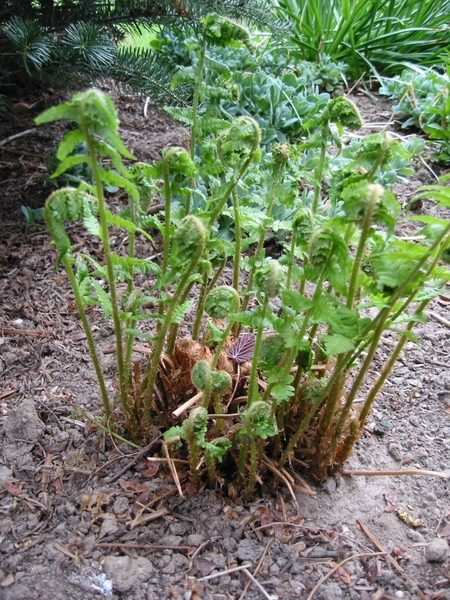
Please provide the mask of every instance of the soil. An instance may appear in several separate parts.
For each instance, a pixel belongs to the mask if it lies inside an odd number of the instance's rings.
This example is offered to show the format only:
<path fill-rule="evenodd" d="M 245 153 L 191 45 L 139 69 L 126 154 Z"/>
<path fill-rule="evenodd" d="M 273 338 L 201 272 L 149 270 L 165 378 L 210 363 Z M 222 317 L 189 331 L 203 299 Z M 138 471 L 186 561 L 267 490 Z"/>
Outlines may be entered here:
<path fill-rule="evenodd" d="M 259 489 L 251 503 L 229 498 L 222 488 L 196 490 L 185 480 L 181 498 L 168 471 L 151 448 L 144 453 L 106 438 L 84 415 L 101 415 L 98 387 L 66 276 L 55 271 L 55 253 L 46 230 L 32 227 L 26 235 L 21 206 L 40 207 L 54 188 L 41 178 L 46 172 L 44 158 L 61 139 L 61 125 L 50 125 L 34 129 L 33 117 L 58 100 L 57 94 L 30 94 L 19 99 L 0 127 L 0 239 L 0 424 L 0 600 L 123 598 L 127 600 L 268 598 L 312 600 L 450 599 L 450 573 L 448 541 L 450 537 L 449 465 L 450 453 L 450 292 L 448 288 L 429 306 L 429 320 L 416 328 L 420 346 L 409 343 L 378 399 L 364 434 L 342 473 L 320 485 L 300 469 L 310 494 L 298 493 L 294 500 L 285 487 Z M 187 144 L 187 132 L 164 114 L 150 108 L 145 118 L 142 101 L 121 95 L 117 100 L 124 142 L 140 161 L 158 160 L 162 147 Z M 392 117 L 387 101 L 358 92 L 353 97 L 367 122 L 361 134 L 381 130 Z M 430 163 L 417 161 L 415 174 L 408 183 L 397 183 L 393 190 L 405 206 L 418 186 L 436 182 Z M 111 331 L 92 313 L 95 334 L 103 349 L 113 345 Z M 372 367 L 377 372 L 395 339 L 386 334 Z M 400 476 L 346 474 L 358 471 L 413 471 Z M 103 358 L 109 386 L 115 383 L 110 354 Z M 431 201 L 415 207 L 421 214 L 436 214 Z M 34 131 L 2 145 L 2 140 L 30 129 Z M 394 136 L 405 135 L 393 121 L 388 126 Z M 80 247 L 92 243 L 75 229 Z M 412 231 L 411 222 L 400 226 L 403 235 Z M 124 199 L 111 197 L 111 204 L 120 204 Z M 415 468 L 435 473 L 418 475 Z"/>

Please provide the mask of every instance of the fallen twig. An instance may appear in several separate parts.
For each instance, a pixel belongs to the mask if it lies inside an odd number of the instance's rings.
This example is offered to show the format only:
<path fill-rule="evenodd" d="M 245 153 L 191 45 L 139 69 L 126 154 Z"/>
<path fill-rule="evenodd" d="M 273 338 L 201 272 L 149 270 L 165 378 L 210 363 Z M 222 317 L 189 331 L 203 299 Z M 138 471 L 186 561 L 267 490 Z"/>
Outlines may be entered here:
<path fill-rule="evenodd" d="M 244 574 L 254 583 L 263 595 L 263 596 L 269 600 L 272 600 L 272 598 L 261 585 L 256 579 L 247 569 L 243 569 Z"/>
<path fill-rule="evenodd" d="M 350 475 L 373 476 L 397 476 L 401 475 L 420 476 L 432 476 L 447 479 L 450 477 L 450 474 L 443 473 L 418 469 L 375 471 L 357 470 L 353 470 L 343 469 L 341 472 L 342 475 Z"/>
<path fill-rule="evenodd" d="M 156 520 L 166 515 L 169 511 L 165 508 L 163 508 L 147 515 L 142 516 L 143 512 L 149 507 L 146 505 L 142 507 L 142 508 L 134 520 L 129 522 L 126 524 L 128 529 L 133 530 L 137 526 Z"/>
<path fill-rule="evenodd" d="M 175 484 L 180 497 L 183 498 L 184 496 L 181 487 L 177 471 L 175 466 L 170 456 L 166 442 L 162 442 L 162 447 L 170 469 Z"/>
<path fill-rule="evenodd" d="M 175 410 L 171 413 L 174 417 L 178 417 L 182 414 L 192 406 L 199 400 L 203 397 L 203 392 L 199 392 L 180 406 Z"/>
<path fill-rule="evenodd" d="M 248 563 L 243 565 L 231 568 L 224 571 L 222 571 L 218 573 L 208 575 L 197 580 L 198 581 L 204 581 L 230 574 L 241 570 L 247 569 L 248 567 L 252 567 L 252 563 Z"/>
<path fill-rule="evenodd" d="M 6 334 L 7 335 L 21 335 L 35 337 L 48 337 L 48 332 L 40 330 L 35 330 L 19 329 L 8 327 L 2 327 L 1 330 L 2 335 Z"/>
<path fill-rule="evenodd" d="M 117 473 L 113 476 L 104 479 L 104 483 L 112 483 L 116 481 L 139 461 L 143 455 L 152 449 L 161 439 L 161 435 L 156 438 L 149 444 L 144 448 L 140 450 L 130 462 Z"/>
<path fill-rule="evenodd" d="M 267 456 L 263 455 L 262 461 L 267 467 L 271 471 L 276 475 L 284 482 L 288 489 L 290 493 L 296 508 L 299 513 L 299 508 L 298 503 L 293 490 L 291 483 L 286 475 L 278 470 L 272 462 Z"/>
<path fill-rule="evenodd" d="M 382 546 L 369 530 L 365 524 L 360 520 L 356 519 L 357 524 L 366 536 L 378 550 L 386 555 L 386 557 L 393 567 L 398 570 L 401 575 L 414 590 L 417 595 L 423 600 L 427 600 L 426 596 L 423 593 L 418 587 L 404 571 L 398 563 Z"/>
<path fill-rule="evenodd" d="M 14 140 L 23 137 L 36 131 L 36 128 L 32 128 L 19 133 L 13 135 L 0 141 L 0 147 L 1 147 Z"/>
<path fill-rule="evenodd" d="M 429 313 L 427 313 L 439 322 L 449 328 L 450 328 L 450 321 L 441 316 L 436 313 L 432 311 L 429 311 Z"/>
<path fill-rule="evenodd" d="M 142 549 L 154 551 L 159 551 L 170 550 L 182 552 L 191 552 L 193 548 L 192 546 L 186 546 L 164 545 L 141 544 L 129 543 L 117 543 L 113 542 L 109 543 L 100 543 L 95 544 L 94 548 L 129 548 Z"/>
<path fill-rule="evenodd" d="M 334 567 L 323 577 L 319 581 L 311 591 L 306 600 L 311 600 L 316 592 L 323 583 L 345 563 L 358 558 L 363 557 L 368 557 L 385 555 L 388 554 L 384 551 L 380 552 L 374 553 L 360 553 L 349 557 L 345 559 L 339 563 Z"/>
<path fill-rule="evenodd" d="M 442 513 L 438 523 L 435 529 L 435 535 L 437 535 L 443 521 L 449 513 L 450 504 L 447 504 Z"/>
<path fill-rule="evenodd" d="M 256 575 L 261 567 L 262 564 L 265 557 L 270 546 L 273 542 L 275 538 L 270 538 L 268 542 L 265 547 L 260 559 L 254 571 L 255 576 Z M 247 592 L 248 588 L 250 585 L 250 581 L 248 581 L 244 589 L 244 590 L 238 600 L 243 600 Z"/>

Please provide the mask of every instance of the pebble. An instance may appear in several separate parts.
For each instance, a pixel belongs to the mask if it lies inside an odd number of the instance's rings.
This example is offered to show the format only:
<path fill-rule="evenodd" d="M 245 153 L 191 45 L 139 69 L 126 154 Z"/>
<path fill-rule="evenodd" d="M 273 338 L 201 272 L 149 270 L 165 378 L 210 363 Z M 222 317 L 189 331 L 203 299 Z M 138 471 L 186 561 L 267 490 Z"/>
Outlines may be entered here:
<path fill-rule="evenodd" d="M 129 502 L 127 498 L 123 496 L 120 496 L 115 499 L 112 509 L 114 514 L 118 515 L 120 514 L 127 513 L 128 511 L 129 506 Z"/>
<path fill-rule="evenodd" d="M 396 461 L 401 461 L 403 457 L 402 450 L 401 452 L 401 447 L 397 444 L 394 443 L 389 445 L 388 452 Z"/>
<path fill-rule="evenodd" d="M 244 539 L 239 542 L 238 547 L 236 553 L 237 558 L 242 561 L 246 562 L 247 561 L 254 563 L 259 559 L 262 553 L 262 549 L 261 545 L 257 542 L 248 539 Z"/>
<path fill-rule="evenodd" d="M 142 583 L 148 580 L 154 571 L 153 564 L 146 557 L 141 557 L 134 559 L 128 556 L 107 556 L 103 564 L 103 569 L 105 573 L 112 581 L 117 591 L 122 593 L 130 590 L 134 585 Z"/>
<path fill-rule="evenodd" d="M 12 482 L 14 478 L 12 472 L 7 466 L 1 465 L 0 466 L 0 489 L 4 489 L 4 483 L 8 482 Z"/>
<path fill-rule="evenodd" d="M 119 527 L 116 521 L 112 519 L 107 518 L 103 520 L 100 530 L 99 534 L 99 538 L 108 537 L 106 536 L 112 535 L 117 531 Z"/>
<path fill-rule="evenodd" d="M 428 544 L 425 550 L 425 557 L 428 562 L 443 562 L 447 559 L 449 552 L 449 548 L 446 540 L 442 538 L 436 538 Z"/>

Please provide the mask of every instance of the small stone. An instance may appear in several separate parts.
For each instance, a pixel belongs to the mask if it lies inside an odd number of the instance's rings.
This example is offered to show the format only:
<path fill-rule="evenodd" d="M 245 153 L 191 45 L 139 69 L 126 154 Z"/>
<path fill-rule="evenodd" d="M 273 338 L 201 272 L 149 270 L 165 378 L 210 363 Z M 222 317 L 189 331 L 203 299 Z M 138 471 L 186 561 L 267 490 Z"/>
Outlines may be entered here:
<path fill-rule="evenodd" d="M 127 498 L 123 496 L 120 496 L 115 499 L 112 509 L 113 513 L 117 515 L 127 513 L 128 511 L 129 506 L 129 502 Z"/>
<path fill-rule="evenodd" d="M 411 529 L 407 531 L 407 537 L 417 543 L 424 543 L 425 541 L 425 537 L 418 531 Z"/>
<path fill-rule="evenodd" d="M 420 422 L 417 416 L 415 415 L 411 415 L 409 418 L 409 420 L 410 424 L 416 427 L 418 427 L 420 424 Z"/>
<path fill-rule="evenodd" d="M 449 548 L 446 540 L 442 538 L 436 538 L 429 543 L 425 550 L 425 557 L 428 562 L 444 562 L 447 558 L 449 552 Z"/>
<path fill-rule="evenodd" d="M 398 444 L 391 444 L 388 449 L 389 454 L 397 461 L 401 461 L 403 457 L 402 453 L 401 448 Z"/>
<path fill-rule="evenodd" d="M 322 595 L 325 600 L 335 600 L 343 597 L 343 593 L 338 583 L 329 583 L 323 587 Z"/>
<path fill-rule="evenodd" d="M 14 478 L 12 473 L 10 469 L 4 465 L 0 465 L 0 489 L 4 489 L 4 483 L 8 482 L 12 482 Z"/>
<path fill-rule="evenodd" d="M 244 539 L 239 542 L 238 547 L 236 553 L 238 559 L 245 562 L 248 561 L 254 563 L 259 559 L 261 555 L 263 550 L 261 546 L 258 542 L 248 539 Z"/>
<path fill-rule="evenodd" d="M 127 592 L 135 585 L 147 581 L 154 571 L 152 563 L 146 557 L 141 557 L 134 559 L 128 556 L 107 556 L 103 565 L 103 569 L 108 578 L 112 580 L 114 585 L 118 592 Z"/>
<path fill-rule="evenodd" d="M 118 530 L 118 526 L 117 522 L 113 519 L 108 519 L 107 517 L 102 523 L 99 534 L 99 538 L 108 537 L 106 536 L 112 535 Z"/>

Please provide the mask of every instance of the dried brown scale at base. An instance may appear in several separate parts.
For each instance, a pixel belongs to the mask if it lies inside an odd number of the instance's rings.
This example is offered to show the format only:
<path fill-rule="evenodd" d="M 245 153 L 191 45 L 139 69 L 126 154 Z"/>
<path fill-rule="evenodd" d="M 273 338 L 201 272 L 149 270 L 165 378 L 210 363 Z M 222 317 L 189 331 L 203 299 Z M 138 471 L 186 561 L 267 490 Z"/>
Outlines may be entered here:
<path fill-rule="evenodd" d="M 40 206 L 50 191 L 39 179 L 43 171 L 42 156 L 53 147 L 59 132 L 53 125 L 35 137 L 24 138 L 0 149 L 2 227 L 0 231 L 0 324 L 6 328 L 0 336 L 0 421 L 10 429 L 25 416 L 26 399 L 32 400 L 44 428 L 34 446 L 0 435 L 0 599 L 15 600 L 39 598 L 93 600 L 106 590 L 102 565 L 105 555 L 118 558 L 129 555 L 127 567 L 133 585 L 119 596 L 125 600 L 180 598 L 190 590 L 203 599 L 241 598 L 248 581 L 240 570 L 200 582 L 200 578 L 251 562 L 249 570 L 267 592 L 280 598 L 304 600 L 331 569 L 331 559 L 313 557 L 316 551 L 342 558 L 376 550 L 355 526 L 359 517 L 428 598 L 450 597 L 449 562 L 428 562 L 423 549 L 437 537 L 449 541 L 448 480 L 414 475 L 399 477 L 342 476 L 329 495 L 302 471 L 317 496 L 298 495 L 299 515 L 283 485 L 274 490 L 262 487 L 256 500 L 244 504 L 238 494 L 232 501 L 221 489 L 194 491 L 188 482 L 181 485 L 186 498 L 179 498 L 169 471 L 161 460 L 157 471 L 143 458 L 121 476 L 127 484 L 105 482 L 133 461 L 135 451 L 82 428 L 83 414 L 99 412 L 97 387 L 65 276 L 55 276 L 52 246 L 44 229 L 24 236 L 20 205 Z M 421 346 L 410 344 L 388 380 L 346 467 L 356 470 L 398 470 L 410 468 L 447 472 L 450 441 L 450 352 L 448 328 L 432 318 L 417 328 Z M 318 588 L 313 600 L 336 598 L 356 600 L 392 597 L 414 600 L 414 592 L 383 557 L 352 559 Z M 133 142 L 133 151 L 144 161 L 171 128 L 167 119 L 158 115 L 154 139 L 141 124 L 140 106 L 125 98 L 119 101 L 124 136 Z M 385 509 L 384 493 L 395 491 L 401 505 L 415 518 L 425 520 L 426 527 L 416 531 Z M 96 521 L 88 509 L 80 512 L 83 493 L 103 492 L 112 499 Z M 150 502 L 142 517 L 166 508 L 166 516 L 128 531 L 125 526 Z M 367 121 L 379 122 L 378 107 L 365 96 L 355 97 Z M 111 332 L 97 323 L 96 338 L 104 349 L 113 346 Z M 9 122 L 0 139 L 31 126 L 26 119 Z M 375 374 L 391 341 L 388 334 L 372 365 Z M 398 183 L 395 190 L 405 205 L 411 197 L 412 188 Z M 448 304 L 435 300 L 430 308 L 449 321 Z M 432 182 L 425 168 L 417 170 L 413 187 Z M 115 379 L 110 355 L 103 356 L 110 385 Z M 261 598 L 261 592 L 251 583 L 244 598 Z M 14 332 L 18 329 L 48 333 L 45 338 Z M 151 562 L 143 581 L 139 556 Z M 424 200 L 422 213 L 433 214 L 431 204 Z M 180 476 L 188 471 L 184 463 L 175 463 Z M 153 254 L 154 248 L 142 248 L 143 256 Z M 256 574 L 256 568 L 270 540 L 270 545 Z M 397 447 L 395 457 L 388 451 L 393 441 Z M 146 140 L 141 155 L 137 146 Z M 92 243 L 80 236 L 84 246 Z M 16 160 L 23 156 L 20 170 Z M 117 590 L 109 598 L 119 598 Z"/>

